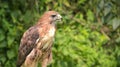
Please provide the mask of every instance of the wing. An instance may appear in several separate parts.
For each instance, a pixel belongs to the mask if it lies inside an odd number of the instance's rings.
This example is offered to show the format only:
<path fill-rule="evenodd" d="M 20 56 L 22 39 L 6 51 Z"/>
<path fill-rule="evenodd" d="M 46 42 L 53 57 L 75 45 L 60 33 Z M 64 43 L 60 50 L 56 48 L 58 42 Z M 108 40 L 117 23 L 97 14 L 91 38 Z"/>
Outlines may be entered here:
<path fill-rule="evenodd" d="M 29 28 L 24 34 L 21 40 L 21 41 L 19 49 L 18 54 L 17 67 L 20 67 L 24 62 L 27 56 L 32 50 L 36 45 L 36 43 L 40 38 L 38 30 L 36 26 L 32 26 L 34 27 Z"/>

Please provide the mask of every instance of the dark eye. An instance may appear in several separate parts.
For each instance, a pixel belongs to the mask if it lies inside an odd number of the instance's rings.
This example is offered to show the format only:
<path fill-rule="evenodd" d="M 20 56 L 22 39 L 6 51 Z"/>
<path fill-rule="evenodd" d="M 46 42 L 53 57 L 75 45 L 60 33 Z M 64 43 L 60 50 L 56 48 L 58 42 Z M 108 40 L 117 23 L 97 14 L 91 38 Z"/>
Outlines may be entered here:
<path fill-rule="evenodd" d="M 51 15 L 52 18 L 53 16 L 53 18 L 57 16 L 55 15 Z"/>

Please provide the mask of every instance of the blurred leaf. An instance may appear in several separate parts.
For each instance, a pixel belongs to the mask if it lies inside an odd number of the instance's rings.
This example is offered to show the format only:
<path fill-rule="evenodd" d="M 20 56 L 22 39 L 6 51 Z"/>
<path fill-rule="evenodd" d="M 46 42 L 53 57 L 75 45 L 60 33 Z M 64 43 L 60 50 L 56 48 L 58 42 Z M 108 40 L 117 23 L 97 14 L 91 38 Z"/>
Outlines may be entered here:
<path fill-rule="evenodd" d="M 106 4 L 105 5 L 104 12 L 104 16 L 106 16 L 109 12 L 110 14 L 112 7 L 111 9 L 111 5 L 112 4 L 108 3 Z"/>
<path fill-rule="evenodd" d="M 5 63 L 5 67 L 11 67 L 11 65 L 10 61 L 8 61 Z"/>
<path fill-rule="evenodd" d="M 115 17 L 112 21 L 113 25 L 112 23 L 113 29 L 113 30 L 117 29 L 120 25 L 120 19 L 116 18 Z"/>
<path fill-rule="evenodd" d="M 118 37 L 117 39 L 116 37 L 116 42 L 119 43 L 120 43 L 120 37 Z"/>
<path fill-rule="evenodd" d="M 32 14 L 31 11 L 26 11 L 26 12 L 23 18 L 24 20 L 24 22 L 29 23 L 31 22 L 33 17 L 32 18 Z"/>
<path fill-rule="evenodd" d="M 65 6 L 70 7 L 69 1 L 65 0 L 63 1 L 64 5 L 67 5 Z"/>
<path fill-rule="evenodd" d="M 7 60 L 5 56 L 2 54 L 0 56 L 0 61 L 3 63 L 5 63 L 6 59 Z"/>
<path fill-rule="evenodd" d="M 17 23 L 17 19 L 15 18 L 19 18 L 16 16 L 18 15 L 17 11 L 13 13 L 11 13 L 12 21 L 15 23 Z"/>
<path fill-rule="evenodd" d="M 8 51 L 7 52 L 7 56 L 10 60 L 11 59 L 15 57 L 15 55 L 14 51 L 10 50 Z"/>
<path fill-rule="evenodd" d="M 78 3 L 79 4 L 83 4 L 86 0 L 79 0 Z"/>
<path fill-rule="evenodd" d="M 0 48 L 4 48 L 8 45 L 7 44 L 5 40 L 1 42 L 0 43 Z"/>
<path fill-rule="evenodd" d="M 3 28 L 6 30 L 8 30 L 9 29 L 11 25 L 9 23 L 6 19 L 2 19 L 3 24 Z"/>
<path fill-rule="evenodd" d="M 12 47 L 10 46 L 12 45 L 14 41 L 14 37 L 12 36 L 11 36 L 7 37 L 7 39 L 8 47 Z"/>
<path fill-rule="evenodd" d="M 50 0 L 46 0 L 45 3 L 47 4 L 52 1 Z"/>
<path fill-rule="evenodd" d="M 4 40 L 5 38 L 4 33 L 1 29 L 0 31 L 0 41 Z"/>
<path fill-rule="evenodd" d="M 94 15 L 92 11 L 90 10 L 88 10 L 87 13 L 87 20 L 90 21 L 94 21 Z"/>
<path fill-rule="evenodd" d="M 100 0 L 99 7 L 99 9 L 103 9 L 105 2 L 104 4 L 104 0 Z"/>
<path fill-rule="evenodd" d="M 5 12 L 4 8 L 3 10 L 2 8 L 0 11 L 0 16 L 4 14 Z"/>

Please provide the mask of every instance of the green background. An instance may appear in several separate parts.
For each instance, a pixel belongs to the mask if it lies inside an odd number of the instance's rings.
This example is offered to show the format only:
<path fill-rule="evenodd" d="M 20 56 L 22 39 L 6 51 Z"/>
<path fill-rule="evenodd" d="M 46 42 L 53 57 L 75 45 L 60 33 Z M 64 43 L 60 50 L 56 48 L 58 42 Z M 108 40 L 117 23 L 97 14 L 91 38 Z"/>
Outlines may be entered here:
<path fill-rule="evenodd" d="M 16 62 L 17 58 L 18 49 L 20 42 L 20 40 L 24 32 L 31 26 L 35 24 L 42 14 L 46 11 L 50 10 L 54 10 L 60 13 L 63 17 L 62 22 L 57 24 L 57 30 L 54 43 L 53 50 L 53 59 L 51 63 L 48 67 L 120 67 L 120 0 L 0 0 L 0 67 L 15 67 Z"/>

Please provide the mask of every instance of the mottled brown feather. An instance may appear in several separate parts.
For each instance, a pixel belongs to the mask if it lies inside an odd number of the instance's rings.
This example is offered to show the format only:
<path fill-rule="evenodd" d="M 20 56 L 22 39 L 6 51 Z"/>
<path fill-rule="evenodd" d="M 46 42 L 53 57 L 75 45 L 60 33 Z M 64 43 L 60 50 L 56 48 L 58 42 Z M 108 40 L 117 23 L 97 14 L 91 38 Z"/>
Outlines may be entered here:
<path fill-rule="evenodd" d="M 40 38 L 37 27 L 35 26 L 31 27 L 24 33 L 24 34 L 21 40 L 20 46 L 19 49 L 18 58 L 17 63 L 17 67 L 20 67 L 24 62 L 26 58 L 26 57 L 36 45 L 37 44 L 35 44 L 37 39 Z"/>

